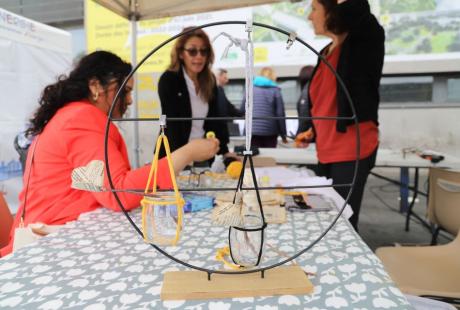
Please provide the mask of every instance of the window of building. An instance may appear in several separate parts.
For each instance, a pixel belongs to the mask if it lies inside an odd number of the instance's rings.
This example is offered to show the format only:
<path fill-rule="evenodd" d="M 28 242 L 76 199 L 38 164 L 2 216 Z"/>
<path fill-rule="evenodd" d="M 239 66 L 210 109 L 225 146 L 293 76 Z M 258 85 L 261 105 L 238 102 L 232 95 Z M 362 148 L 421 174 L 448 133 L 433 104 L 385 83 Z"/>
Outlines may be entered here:
<path fill-rule="evenodd" d="M 451 78 L 447 79 L 447 101 L 450 102 L 460 103 L 460 77 L 456 77 L 458 78 Z"/>
<path fill-rule="evenodd" d="M 295 78 L 283 78 L 278 81 L 278 84 L 281 89 L 282 94 L 286 109 L 295 109 L 297 100 L 300 95 L 300 91 L 299 87 Z M 230 102 L 238 108 L 240 107 L 242 102 L 245 95 L 245 81 L 241 79 L 236 80 L 232 80 L 224 87 L 226 95 Z"/>
<path fill-rule="evenodd" d="M 460 74 L 450 74 L 442 74 L 418 76 L 384 76 L 381 80 L 380 91 L 381 103 L 381 107 L 393 107 L 399 104 L 408 104 L 416 106 L 438 105 L 447 104 L 451 105 L 454 104 L 460 106 Z M 278 82 L 282 92 L 286 110 L 295 110 L 297 101 L 300 94 L 300 90 L 295 77 L 290 78 L 280 78 Z M 244 79 L 232 80 L 225 88 L 227 96 L 231 102 L 239 108 L 244 96 Z"/>
<path fill-rule="evenodd" d="M 224 88 L 226 96 L 231 103 L 237 108 L 240 108 L 242 101 L 245 96 L 245 92 L 244 85 L 245 85 L 244 80 L 243 80 L 237 79 L 239 80 L 231 80 Z"/>
<path fill-rule="evenodd" d="M 381 81 L 380 89 L 381 103 L 391 103 L 426 102 L 424 103 L 432 102 L 433 92 L 433 76 L 421 76 L 411 77 L 405 76 L 403 77 L 383 77 Z"/>
<path fill-rule="evenodd" d="M 283 100 L 285 104 L 285 109 L 296 109 L 296 103 L 300 95 L 300 88 L 298 84 L 296 79 L 285 79 L 278 81 L 278 83 L 279 87 L 280 86 L 283 99 Z"/>

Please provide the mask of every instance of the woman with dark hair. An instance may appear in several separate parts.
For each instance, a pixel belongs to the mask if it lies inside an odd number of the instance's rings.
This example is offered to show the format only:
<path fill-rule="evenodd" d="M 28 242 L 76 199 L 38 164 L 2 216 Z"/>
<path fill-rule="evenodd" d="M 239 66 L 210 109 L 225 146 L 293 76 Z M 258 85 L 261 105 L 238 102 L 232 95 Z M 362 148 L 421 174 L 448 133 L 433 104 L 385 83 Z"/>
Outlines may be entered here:
<path fill-rule="evenodd" d="M 177 39 L 171 53 L 171 62 L 167 70 L 162 75 L 159 80 L 158 89 L 163 114 L 169 117 L 199 118 L 223 116 L 219 111 L 217 100 L 217 88 L 215 78 L 211 70 L 214 59 L 214 54 L 208 35 L 201 29 L 189 31 L 195 27 L 189 27 L 182 30 L 187 33 Z M 226 121 L 207 120 L 171 121 L 167 120 L 167 126 L 165 131 L 170 141 L 171 150 L 175 150 L 190 141 L 204 137 L 206 132 L 213 131 L 220 142 L 220 153 L 227 157 L 236 156 L 228 151 L 229 136 Z"/>
<path fill-rule="evenodd" d="M 313 66 L 309 65 L 302 67 L 299 73 L 298 78 L 298 82 L 300 87 L 301 93 L 296 105 L 298 116 L 308 117 L 310 115 L 309 111 L 308 96 L 308 84 L 311 78 L 314 68 Z M 297 134 L 304 132 L 311 128 L 311 120 L 305 119 L 299 119 L 299 123 L 298 127 Z"/>
<path fill-rule="evenodd" d="M 360 144 L 358 174 L 349 201 L 354 213 L 349 220 L 357 231 L 361 201 L 368 174 L 374 166 L 379 142 L 378 122 L 379 88 L 384 56 L 384 31 L 371 11 L 367 0 L 313 0 L 311 12 L 308 17 L 314 28 L 315 34 L 329 37 L 333 40 L 321 52 L 342 79 L 351 96 L 359 123 Z M 356 157 L 356 128 L 353 119 L 313 120 L 313 135 L 298 134 L 304 135 L 306 144 L 314 135 L 319 163 L 318 174 L 331 178 L 335 184 L 350 184 L 353 179 Z M 318 59 L 309 88 L 310 114 L 314 117 L 351 117 L 353 114 L 344 91 L 329 68 Z M 350 187 L 336 187 L 337 192 L 344 198 L 348 195 Z"/>
<path fill-rule="evenodd" d="M 110 107 L 114 104 L 113 117 L 122 117 L 131 102 L 132 78 L 127 82 L 117 102 L 113 103 L 117 91 L 131 70 L 131 65 L 112 53 L 103 51 L 97 51 L 82 58 L 68 76 L 60 76 L 57 82 L 45 88 L 39 102 L 39 107 L 30 121 L 31 125 L 26 134 L 35 137 L 28 154 L 24 176 L 24 190 L 19 194 L 20 205 L 10 235 L 10 244 L 1 250 L 0 257 L 11 252 L 14 232 L 20 223 L 22 214 L 25 207 L 24 224 L 40 222 L 51 225 L 62 224 L 77 219 L 80 214 L 94 210 L 103 206 L 116 211 L 120 210 L 115 198 L 111 192 L 89 192 L 71 188 L 71 175 L 74 168 L 84 167 L 95 160 L 104 162 L 104 144 L 105 128 Z M 118 189 L 145 188 L 151 165 L 131 170 L 124 140 L 116 126 L 111 123 L 107 147 L 110 157 L 110 168 L 114 187 Z M 194 160 L 204 160 L 214 156 L 218 149 L 218 139 L 202 139 L 186 145 L 172 154 L 173 165 L 177 172 Z M 120 192 L 119 196 L 125 208 L 129 210 L 139 206 L 142 196 Z M 170 188 L 169 168 L 165 159 L 159 162 L 159 187 Z M 103 188 L 110 188 L 105 170 Z"/>

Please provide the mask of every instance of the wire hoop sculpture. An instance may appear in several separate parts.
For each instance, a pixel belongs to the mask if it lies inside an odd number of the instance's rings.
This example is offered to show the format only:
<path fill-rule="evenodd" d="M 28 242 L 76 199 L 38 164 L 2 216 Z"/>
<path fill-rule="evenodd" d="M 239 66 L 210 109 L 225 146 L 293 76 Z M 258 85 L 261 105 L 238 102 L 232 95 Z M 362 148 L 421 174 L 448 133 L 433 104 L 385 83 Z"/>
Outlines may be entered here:
<path fill-rule="evenodd" d="M 194 265 L 181 260 L 168 253 L 157 245 L 150 243 L 153 248 L 173 261 L 186 267 L 207 273 L 209 281 L 212 274 L 244 274 L 260 272 L 263 278 L 265 271 L 285 264 L 295 259 L 310 249 L 320 241 L 331 229 L 336 223 L 342 214 L 349 200 L 356 182 L 359 161 L 360 159 L 360 138 L 359 125 L 354 106 L 350 95 L 343 81 L 336 71 L 326 59 L 326 58 L 307 43 L 298 37 L 293 37 L 291 33 L 277 27 L 253 21 L 252 25 L 268 29 L 279 32 L 287 36 L 288 40 L 288 44 L 292 45 L 293 41 L 297 41 L 319 57 L 319 58 L 327 67 L 332 72 L 344 93 L 349 103 L 352 115 L 344 117 L 307 117 L 303 116 L 295 117 L 270 117 L 258 118 L 254 117 L 253 119 L 291 119 L 346 120 L 353 121 L 356 131 L 356 157 L 352 182 L 348 184 L 337 184 L 327 185 L 305 186 L 273 187 L 257 187 L 256 182 L 254 187 L 241 187 L 241 189 L 248 190 L 256 190 L 258 196 L 258 190 L 265 190 L 281 188 L 285 189 L 304 188 L 335 187 L 349 187 L 349 191 L 342 206 L 335 217 L 324 231 L 309 245 L 295 254 L 281 261 L 268 266 L 245 270 L 236 271 L 214 270 Z M 160 49 L 169 43 L 183 35 L 187 34 L 196 30 L 221 25 L 246 25 L 246 21 L 222 21 L 201 25 L 182 32 L 166 40 L 150 51 L 132 70 L 120 86 L 110 108 L 105 130 L 104 145 L 104 158 L 110 189 L 123 213 L 136 231 L 143 238 L 142 230 L 137 226 L 123 205 L 117 193 L 123 192 L 141 195 L 145 194 L 143 190 L 133 189 L 116 189 L 114 186 L 110 169 L 108 147 L 108 141 L 111 121 L 158 121 L 160 118 L 112 118 L 113 110 L 127 82 L 144 63 L 148 59 Z M 224 117 L 202 118 L 168 118 L 168 121 L 200 120 L 204 119 L 226 121 L 240 118 Z M 235 188 L 220 188 L 217 190 L 235 190 Z M 206 189 L 197 189 L 210 191 L 217 189 L 208 188 Z M 196 189 L 192 189 L 188 191 L 198 191 Z M 251 155 L 248 159 L 252 162 Z M 252 68 L 246 68 L 246 70 L 252 70 Z M 246 162 L 247 158 L 245 155 L 244 159 Z"/>

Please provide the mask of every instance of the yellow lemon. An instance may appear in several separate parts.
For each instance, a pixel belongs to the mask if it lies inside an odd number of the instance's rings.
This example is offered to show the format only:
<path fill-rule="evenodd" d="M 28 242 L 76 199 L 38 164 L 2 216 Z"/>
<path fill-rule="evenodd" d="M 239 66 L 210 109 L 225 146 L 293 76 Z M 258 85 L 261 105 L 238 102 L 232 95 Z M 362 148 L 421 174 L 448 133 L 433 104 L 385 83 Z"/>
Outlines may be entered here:
<path fill-rule="evenodd" d="M 212 131 L 210 131 L 206 133 L 206 138 L 210 139 L 211 138 L 215 138 L 216 136 L 214 132 Z"/>
<path fill-rule="evenodd" d="M 242 168 L 242 163 L 239 161 L 232 161 L 227 167 L 226 172 L 230 177 L 234 178 L 238 178 L 240 175 Z"/>

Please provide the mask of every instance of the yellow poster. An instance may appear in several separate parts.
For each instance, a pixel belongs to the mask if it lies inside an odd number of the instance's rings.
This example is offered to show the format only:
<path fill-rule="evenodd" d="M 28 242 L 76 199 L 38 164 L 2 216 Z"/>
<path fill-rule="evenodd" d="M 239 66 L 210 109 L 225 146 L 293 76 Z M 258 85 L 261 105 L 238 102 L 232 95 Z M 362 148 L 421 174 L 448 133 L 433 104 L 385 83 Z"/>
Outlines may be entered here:
<path fill-rule="evenodd" d="M 114 13 L 91 0 L 86 0 L 85 5 L 85 23 L 87 46 L 87 51 L 90 52 L 101 49 L 110 51 L 118 55 L 127 61 L 131 61 L 131 53 L 132 49 L 131 44 L 131 26 L 128 20 Z M 164 32 L 159 31 L 161 26 L 169 22 L 171 18 L 163 18 L 162 19 L 148 20 L 137 23 L 137 64 L 150 52 L 160 44 L 172 36 Z M 172 44 L 167 44 L 150 57 L 138 70 L 139 73 L 163 72 L 169 63 Z"/>
<path fill-rule="evenodd" d="M 118 55 L 126 61 L 131 62 L 131 39 L 131 22 L 107 9 L 91 0 L 85 0 L 85 23 L 87 46 L 87 51 L 92 52 L 98 50 L 108 50 Z M 160 74 L 166 70 L 170 60 L 170 54 L 172 43 L 170 43 L 160 49 L 143 63 L 137 71 L 136 81 L 138 88 L 137 106 L 138 116 L 142 118 L 147 117 L 157 117 L 160 112 L 160 106 L 156 89 Z M 170 21 L 170 18 L 159 19 L 142 21 L 137 23 L 137 55 L 136 59 L 138 64 L 149 53 L 159 45 L 171 37 L 172 35 L 164 32 L 162 26 Z"/>

